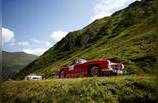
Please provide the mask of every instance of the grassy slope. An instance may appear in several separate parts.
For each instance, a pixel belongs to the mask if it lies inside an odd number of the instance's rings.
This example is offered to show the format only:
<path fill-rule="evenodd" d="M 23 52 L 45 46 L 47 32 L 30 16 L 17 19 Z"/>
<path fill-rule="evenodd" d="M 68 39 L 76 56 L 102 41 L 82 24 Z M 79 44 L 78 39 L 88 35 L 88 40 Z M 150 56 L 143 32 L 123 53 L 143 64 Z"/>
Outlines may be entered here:
<path fill-rule="evenodd" d="M 54 79 L 38 81 L 9 81 L 5 82 L 0 85 L 0 97 L 1 103 L 18 103 L 16 102 L 25 103 L 31 102 L 50 103 L 81 103 L 92 103 L 96 102 L 101 103 L 107 102 L 105 103 L 119 103 L 117 102 L 126 103 L 156 103 L 157 98 L 157 86 L 155 82 L 154 81 L 153 77 L 147 75 L 143 76 L 135 76 L 131 75 L 133 76 L 120 76 L 116 77 L 98 78 L 89 78 L 67 79 Z"/>
<path fill-rule="evenodd" d="M 156 64 L 157 58 L 158 57 L 156 52 L 157 50 L 157 40 L 158 40 L 156 32 L 156 25 L 151 23 L 149 24 L 148 22 L 144 22 L 138 25 L 135 25 L 127 29 L 118 36 L 115 37 L 107 41 L 106 42 L 107 37 L 101 39 L 103 40 L 97 42 L 97 43 L 86 49 L 82 50 L 82 49 L 75 52 L 70 55 L 70 58 L 66 59 L 65 58 L 58 61 L 49 66 L 45 69 L 41 69 L 35 72 L 41 73 L 44 77 L 51 77 L 51 73 L 54 71 L 55 71 L 62 65 L 70 64 L 74 59 L 79 58 L 94 59 L 103 57 L 114 58 L 122 60 L 125 64 L 126 68 L 126 71 L 128 71 L 128 73 L 137 73 L 139 74 L 144 72 L 148 73 L 153 72 L 151 71 L 157 68 L 153 66 Z"/>
<path fill-rule="evenodd" d="M 148 73 L 152 72 L 156 70 L 156 63 L 158 59 L 157 50 L 157 45 L 158 37 L 157 32 L 156 4 L 156 0 L 144 0 L 141 2 L 136 2 L 130 5 L 126 8 L 113 14 L 111 17 L 106 17 L 95 21 L 86 27 L 80 30 L 74 32 L 70 32 L 67 36 L 60 41 L 53 47 L 51 48 L 40 57 L 25 68 L 17 75 L 17 78 L 22 78 L 26 75 L 32 72 L 40 73 L 46 78 L 51 78 L 51 73 L 59 69 L 61 65 L 67 65 L 72 63 L 70 62 L 77 58 L 94 59 L 103 57 L 112 58 L 120 60 L 124 62 L 126 67 L 126 73 L 130 74 L 133 73 L 141 73 L 145 72 Z"/>

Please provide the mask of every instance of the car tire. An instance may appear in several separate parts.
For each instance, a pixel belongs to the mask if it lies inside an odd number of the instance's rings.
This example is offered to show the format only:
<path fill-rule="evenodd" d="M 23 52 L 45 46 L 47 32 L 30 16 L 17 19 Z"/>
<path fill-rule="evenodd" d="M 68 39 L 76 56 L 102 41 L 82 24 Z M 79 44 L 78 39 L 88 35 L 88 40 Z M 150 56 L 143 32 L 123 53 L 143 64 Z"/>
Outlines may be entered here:
<path fill-rule="evenodd" d="M 93 77 L 101 75 L 100 74 L 99 67 L 95 66 L 93 66 L 91 67 L 89 73 L 90 71 L 90 76 L 94 76 Z"/>

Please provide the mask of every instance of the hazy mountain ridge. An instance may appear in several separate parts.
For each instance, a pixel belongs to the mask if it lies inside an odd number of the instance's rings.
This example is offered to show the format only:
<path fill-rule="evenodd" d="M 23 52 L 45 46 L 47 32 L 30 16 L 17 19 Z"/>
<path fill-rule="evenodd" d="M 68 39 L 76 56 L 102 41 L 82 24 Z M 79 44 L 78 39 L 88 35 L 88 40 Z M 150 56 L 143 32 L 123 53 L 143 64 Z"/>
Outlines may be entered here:
<path fill-rule="evenodd" d="M 6 79 L 13 78 L 16 73 L 18 72 L 31 62 L 37 58 L 37 56 L 31 54 L 27 54 L 23 52 L 10 52 L 2 51 L 2 60 L 1 58 L 2 62 L 1 60 L 0 63 L 2 63 L 2 79 Z"/>
<path fill-rule="evenodd" d="M 46 52 L 36 60 L 31 63 L 20 72 L 17 76 L 17 78 L 22 78 L 26 75 L 30 73 L 35 72 L 39 73 L 47 78 L 51 77 L 52 72 L 58 70 L 60 66 L 66 64 L 66 65 L 71 63 L 71 61 L 77 58 L 94 59 L 104 57 L 118 59 L 124 61 L 126 64 L 126 73 L 135 73 L 152 72 L 153 68 L 156 68 L 156 64 L 158 57 L 156 52 L 157 44 L 157 21 L 156 17 L 157 9 L 157 4 L 156 0 L 143 0 L 141 1 L 137 1 L 131 4 L 126 8 L 115 13 L 112 16 L 99 19 L 82 29 L 77 31 L 71 32 L 64 38 Z"/>

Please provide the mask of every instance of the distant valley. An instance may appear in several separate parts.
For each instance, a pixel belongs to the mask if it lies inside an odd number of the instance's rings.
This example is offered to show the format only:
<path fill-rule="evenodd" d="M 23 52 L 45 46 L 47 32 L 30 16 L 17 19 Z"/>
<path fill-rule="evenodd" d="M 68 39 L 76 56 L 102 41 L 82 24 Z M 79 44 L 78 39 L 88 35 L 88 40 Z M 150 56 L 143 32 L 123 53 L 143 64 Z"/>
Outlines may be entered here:
<path fill-rule="evenodd" d="M 12 52 L 2 51 L 2 57 L 0 62 L 2 66 L 2 73 L 1 71 L 2 75 L 1 74 L 2 78 L 3 79 L 7 79 L 14 78 L 14 75 L 17 73 L 27 65 L 31 62 L 37 58 L 37 56 L 31 54 L 27 54 L 23 52 Z"/>

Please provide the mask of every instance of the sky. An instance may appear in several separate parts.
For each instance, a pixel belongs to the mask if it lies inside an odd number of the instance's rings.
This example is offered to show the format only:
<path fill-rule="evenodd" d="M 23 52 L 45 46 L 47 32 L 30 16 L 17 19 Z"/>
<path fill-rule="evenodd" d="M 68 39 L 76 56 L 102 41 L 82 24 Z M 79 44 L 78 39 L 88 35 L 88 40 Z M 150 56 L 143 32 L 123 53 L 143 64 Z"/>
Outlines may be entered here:
<path fill-rule="evenodd" d="M 69 32 L 81 29 L 95 20 L 106 16 L 109 16 L 116 11 L 117 11 L 126 7 L 131 3 L 135 1 L 136 0 L 0 0 L 2 5 L 0 6 L 1 10 L 0 14 L 2 26 L 2 49 L 6 51 L 15 52 L 21 52 L 21 51 L 25 52 L 29 54 L 41 55 L 42 54 L 56 43 L 66 36 Z"/>

